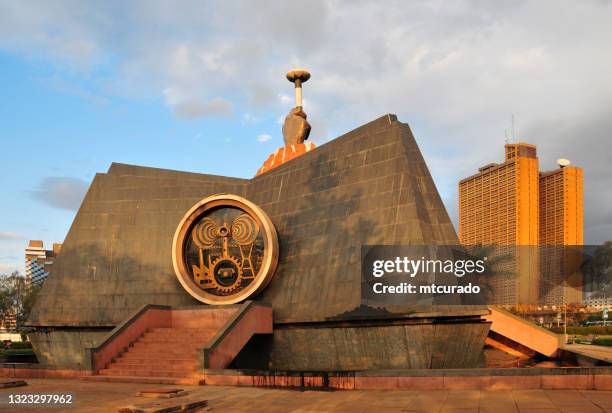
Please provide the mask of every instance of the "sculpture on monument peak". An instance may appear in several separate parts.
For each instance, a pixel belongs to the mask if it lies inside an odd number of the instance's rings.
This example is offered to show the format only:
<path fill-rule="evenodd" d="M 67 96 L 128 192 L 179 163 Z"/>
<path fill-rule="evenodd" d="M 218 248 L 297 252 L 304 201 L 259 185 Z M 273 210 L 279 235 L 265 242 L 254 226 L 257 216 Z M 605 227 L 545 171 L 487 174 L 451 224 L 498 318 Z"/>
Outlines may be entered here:
<path fill-rule="evenodd" d="M 293 69 L 288 72 L 286 76 L 288 80 L 295 84 L 295 93 L 296 105 L 289 113 L 286 117 L 282 130 L 285 144 L 287 146 L 298 144 L 303 144 L 308 138 L 311 128 L 310 124 L 307 121 L 307 114 L 303 111 L 302 94 L 302 83 L 306 82 L 310 77 L 310 73 L 304 69 Z"/>
<path fill-rule="evenodd" d="M 256 176 L 260 175 L 285 163 L 291 160 L 315 149 L 315 144 L 311 142 L 305 144 L 304 141 L 308 139 L 311 127 L 307 120 L 307 116 L 302 107 L 302 83 L 306 82 L 310 77 L 310 73 L 304 69 L 292 69 L 286 75 L 287 79 L 291 82 L 295 84 L 295 92 L 296 106 L 291 109 L 285 120 L 282 130 L 285 145 L 279 148 L 273 153 L 269 157 L 257 171 Z"/>

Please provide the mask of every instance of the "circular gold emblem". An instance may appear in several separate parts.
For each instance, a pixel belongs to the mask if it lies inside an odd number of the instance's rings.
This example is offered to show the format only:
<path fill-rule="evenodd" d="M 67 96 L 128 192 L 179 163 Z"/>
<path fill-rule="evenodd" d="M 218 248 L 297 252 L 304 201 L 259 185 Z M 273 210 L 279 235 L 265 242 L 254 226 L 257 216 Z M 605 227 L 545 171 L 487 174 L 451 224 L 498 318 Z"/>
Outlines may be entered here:
<path fill-rule="evenodd" d="M 180 223 L 175 233 L 173 244 L 173 263 L 176 275 L 183 287 L 197 300 L 210 304 L 233 304 L 244 300 L 258 293 L 267 286 L 274 274 L 278 259 L 278 243 L 276 231 L 269 218 L 261 208 L 240 196 L 228 194 L 219 194 L 205 198 L 189 210 Z"/>

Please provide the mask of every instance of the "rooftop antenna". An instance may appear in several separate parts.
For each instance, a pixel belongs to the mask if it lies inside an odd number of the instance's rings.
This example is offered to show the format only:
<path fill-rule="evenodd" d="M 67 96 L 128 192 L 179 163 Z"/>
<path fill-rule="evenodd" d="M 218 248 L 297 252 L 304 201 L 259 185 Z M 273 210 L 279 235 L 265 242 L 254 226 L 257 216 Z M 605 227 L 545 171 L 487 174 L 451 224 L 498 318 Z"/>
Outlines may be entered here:
<path fill-rule="evenodd" d="M 512 132 L 512 138 L 515 143 L 516 141 L 515 130 L 515 126 L 514 115 L 513 112 L 511 116 Z"/>
<path fill-rule="evenodd" d="M 563 168 L 568 166 L 572 163 L 567 159 L 562 158 L 557 160 L 557 163 L 560 168 Z"/>
<path fill-rule="evenodd" d="M 509 142 L 508 139 L 508 136 L 507 129 L 504 129 L 505 141 L 506 146 Z"/>

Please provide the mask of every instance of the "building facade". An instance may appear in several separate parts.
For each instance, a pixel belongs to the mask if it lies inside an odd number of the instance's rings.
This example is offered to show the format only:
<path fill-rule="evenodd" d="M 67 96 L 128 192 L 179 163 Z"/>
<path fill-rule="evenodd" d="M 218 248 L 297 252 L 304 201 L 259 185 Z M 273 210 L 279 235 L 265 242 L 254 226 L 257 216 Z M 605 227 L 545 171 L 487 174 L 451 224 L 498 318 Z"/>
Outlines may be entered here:
<path fill-rule="evenodd" d="M 569 274 L 553 273 L 553 269 L 558 269 L 560 262 L 553 247 L 582 244 L 582 169 L 577 167 L 562 167 L 555 171 L 540 173 L 535 145 L 525 143 L 505 144 L 505 159 L 503 163 L 491 163 L 480 168 L 478 173 L 459 181 L 459 238 L 463 245 L 495 245 L 495 254 L 504 254 L 513 257 L 496 270 L 505 275 L 492 277 L 493 303 L 502 305 L 535 304 L 543 301 L 548 304 L 563 304 L 568 298 L 564 288 L 556 288 L 569 278 Z M 571 303 L 582 293 L 571 292 Z"/>
<path fill-rule="evenodd" d="M 28 246 L 25 251 L 25 262 L 26 282 L 28 286 L 41 284 L 45 281 L 49 274 L 55 260 L 61 249 L 62 244 L 54 243 L 51 250 L 46 250 L 42 240 L 30 240 Z"/>
<path fill-rule="evenodd" d="M 559 167 L 557 170 L 540 173 L 539 182 L 540 211 L 539 232 L 541 251 L 540 265 L 541 269 L 541 300 L 543 304 L 558 305 L 573 303 L 582 303 L 583 289 L 583 278 L 579 268 L 582 261 L 582 252 L 580 247 L 583 243 L 583 168 L 568 165 Z"/>
<path fill-rule="evenodd" d="M 612 297 L 604 294 L 596 294 L 586 297 L 585 296 L 584 305 L 592 309 L 598 310 L 602 310 L 606 308 L 608 309 L 612 308 Z"/>
<path fill-rule="evenodd" d="M 495 271 L 505 275 L 493 277 L 490 282 L 494 293 L 492 299 L 495 304 L 514 305 L 521 303 L 534 303 L 539 295 L 538 274 L 538 258 L 531 246 L 538 244 L 538 216 L 539 212 L 538 195 L 538 160 L 535 146 L 523 143 L 505 145 L 505 160 L 502 164 L 491 163 L 480 168 L 478 173 L 459 182 L 459 238 L 463 245 L 495 245 L 495 254 L 512 256 L 512 259 L 505 262 Z"/>

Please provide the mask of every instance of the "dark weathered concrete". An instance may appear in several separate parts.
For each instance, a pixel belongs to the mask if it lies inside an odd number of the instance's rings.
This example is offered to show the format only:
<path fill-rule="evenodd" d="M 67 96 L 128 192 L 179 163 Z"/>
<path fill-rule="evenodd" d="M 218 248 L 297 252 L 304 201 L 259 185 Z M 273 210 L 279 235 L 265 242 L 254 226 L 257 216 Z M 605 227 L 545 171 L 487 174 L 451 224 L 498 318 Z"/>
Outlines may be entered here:
<path fill-rule="evenodd" d="M 183 289 L 174 274 L 171 257 L 172 240 L 177 224 L 188 209 L 205 196 L 219 192 L 244 193 L 244 181 L 238 179 L 200 175 L 198 181 L 194 174 L 148 168 L 132 167 L 112 164 L 108 174 L 97 174 L 78 212 L 64 243 L 63 251 L 56 261 L 53 274 L 46 282 L 29 320 L 30 325 L 45 326 L 114 327 L 142 305 L 151 304 L 178 306 L 197 304 Z"/>
<path fill-rule="evenodd" d="M 88 368 L 90 363 L 87 359 L 86 349 L 90 347 L 95 347 L 106 335 L 110 329 L 96 329 L 92 331 L 85 328 L 81 329 L 43 328 L 38 328 L 36 332 L 28 334 L 36 353 L 39 363 L 46 366 L 59 367 L 65 369 L 83 370 Z"/>
<path fill-rule="evenodd" d="M 350 326 L 323 328 L 293 327 L 275 329 L 272 341 L 269 368 L 283 370 L 340 370 L 387 369 L 428 369 L 470 367 L 477 365 L 483 340 L 490 325 L 476 322 L 471 324 L 464 320 L 458 324 L 450 323 L 446 324 L 442 323 L 433 324 L 433 320 L 424 320 L 420 323 L 396 325 L 387 325 L 383 322 L 367 326 Z"/>

